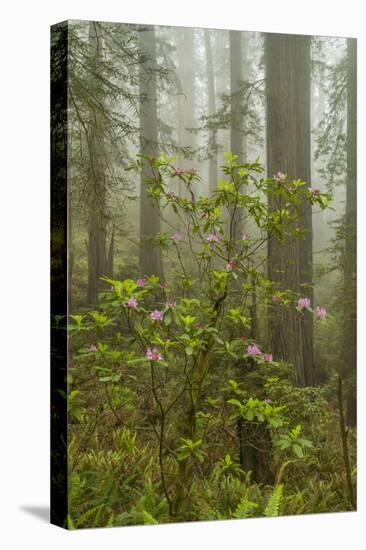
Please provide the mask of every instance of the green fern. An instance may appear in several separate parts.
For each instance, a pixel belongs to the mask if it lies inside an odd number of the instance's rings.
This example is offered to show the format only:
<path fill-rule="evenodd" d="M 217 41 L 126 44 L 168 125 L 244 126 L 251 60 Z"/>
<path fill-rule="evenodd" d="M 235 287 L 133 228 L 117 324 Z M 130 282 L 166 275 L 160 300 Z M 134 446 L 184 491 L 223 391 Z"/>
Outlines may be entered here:
<path fill-rule="evenodd" d="M 143 519 L 143 523 L 146 525 L 155 525 L 159 523 L 148 511 L 144 510 L 142 512 Z"/>
<path fill-rule="evenodd" d="M 241 519 L 245 518 L 250 517 L 258 506 L 256 503 L 249 500 L 245 497 L 243 497 L 240 502 L 235 511 L 233 515 L 234 518 Z"/>
<path fill-rule="evenodd" d="M 283 494 L 283 486 L 284 485 L 280 484 L 275 486 L 272 493 L 269 498 L 266 506 L 263 514 L 267 517 L 271 517 L 278 516 Z"/>

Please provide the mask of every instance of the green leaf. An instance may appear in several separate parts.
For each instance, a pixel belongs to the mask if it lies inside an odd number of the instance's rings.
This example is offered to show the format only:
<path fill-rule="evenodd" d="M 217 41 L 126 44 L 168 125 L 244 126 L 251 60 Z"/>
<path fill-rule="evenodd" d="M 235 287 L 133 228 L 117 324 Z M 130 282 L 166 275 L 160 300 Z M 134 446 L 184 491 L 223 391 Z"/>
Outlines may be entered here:
<path fill-rule="evenodd" d="M 292 446 L 293 453 L 294 452 L 299 458 L 303 458 L 304 456 L 303 451 L 301 446 L 296 443 Z"/>
<path fill-rule="evenodd" d="M 144 362 L 149 362 L 149 359 L 145 357 L 141 358 L 129 360 L 127 362 L 128 365 L 133 364 Z"/>
<path fill-rule="evenodd" d="M 71 530 L 75 530 L 76 528 L 76 527 L 70 515 L 68 515 L 67 518 L 67 529 Z"/>
<path fill-rule="evenodd" d="M 172 315 L 170 311 L 168 312 L 164 315 L 164 324 L 167 326 L 171 323 L 172 319 Z"/>

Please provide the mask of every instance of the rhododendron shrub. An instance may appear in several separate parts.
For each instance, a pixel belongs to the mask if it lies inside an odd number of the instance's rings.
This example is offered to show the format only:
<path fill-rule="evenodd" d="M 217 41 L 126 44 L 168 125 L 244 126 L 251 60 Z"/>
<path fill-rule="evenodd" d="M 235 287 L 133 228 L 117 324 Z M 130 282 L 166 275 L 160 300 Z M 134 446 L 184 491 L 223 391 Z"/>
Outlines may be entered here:
<path fill-rule="evenodd" d="M 215 441 L 215 426 L 219 422 L 233 430 L 239 421 L 262 423 L 275 432 L 286 427 L 285 411 L 265 395 L 266 378 L 278 374 L 282 366 L 264 339 L 256 340 L 254 303 L 257 292 L 261 297 L 263 314 L 267 307 L 290 307 L 302 314 L 303 309 L 312 311 L 309 300 L 294 292 L 277 288 L 267 277 L 263 258 L 269 236 L 282 242 L 301 237 L 298 227 L 304 201 L 325 208 L 329 199 L 300 180 L 289 182 L 281 172 L 268 179 L 260 163 L 239 164 L 236 156 L 228 152 L 222 170 L 225 177 L 219 181 L 211 196 L 203 194 L 204 184 L 196 172 L 177 167 L 173 158 L 140 158 L 134 167 L 139 172 L 147 163 L 152 177 L 146 181 L 147 189 L 161 216 L 162 232 L 158 237 L 164 262 L 166 279 L 162 281 L 155 274 L 137 273 L 135 279 L 115 280 L 104 277 L 109 289 L 101 293 L 99 311 L 88 314 L 77 325 L 70 323 L 78 351 L 72 359 L 75 369 L 85 366 L 101 385 L 97 395 L 102 410 L 111 409 L 116 421 L 122 424 L 127 416 L 132 427 L 138 422 L 131 408 L 139 412 L 143 430 L 149 427 L 156 450 L 160 484 L 170 518 L 190 519 L 187 502 L 197 472 L 204 471 L 208 446 Z M 268 211 L 267 202 L 270 194 L 283 196 L 281 209 Z M 280 445 L 289 440 L 298 457 L 302 451 L 301 444 L 286 432 Z M 133 387 L 133 406 L 125 408 L 126 390 Z M 317 305 L 314 316 L 324 320 L 327 311 Z M 256 395 L 248 395 L 248 386 Z"/>

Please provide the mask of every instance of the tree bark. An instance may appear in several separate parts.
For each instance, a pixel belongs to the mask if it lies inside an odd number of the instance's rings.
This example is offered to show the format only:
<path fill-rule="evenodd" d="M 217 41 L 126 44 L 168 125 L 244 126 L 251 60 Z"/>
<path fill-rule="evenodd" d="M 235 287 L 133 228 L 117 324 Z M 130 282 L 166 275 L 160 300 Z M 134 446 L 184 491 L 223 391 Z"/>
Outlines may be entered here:
<path fill-rule="evenodd" d="M 178 145 L 180 149 L 178 153 L 178 160 L 179 166 L 185 169 L 198 168 L 190 158 L 195 146 L 195 135 L 189 129 L 196 127 L 195 86 L 195 53 L 194 49 L 195 39 L 195 30 L 190 28 L 180 29 L 178 36 L 178 51 L 179 83 L 178 110 Z M 185 190 L 178 186 L 177 193 L 184 196 Z"/>
<path fill-rule="evenodd" d="M 301 179 L 310 183 L 311 175 L 310 117 L 310 37 L 273 34 L 267 34 L 266 39 L 267 154 L 268 173 L 269 177 L 280 171 L 287 174 L 289 179 Z M 316 378 L 314 370 L 313 351 L 313 318 L 311 313 L 307 311 L 298 315 L 292 304 L 288 309 L 274 306 L 269 323 L 269 332 L 271 349 L 275 357 L 290 362 L 295 366 L 296 382 L 300 385 L 314 384 Z M 301 226 L 305 231 L 303 239 L 292 239 L 283 244 L 270 237 L 268 247 L 268 268 L 269 278 L 276 283 L 279 288 L 294 290 L 309 298 L 313 304 L 313 288 L 302 285 L 311 285 L 313 277 L 312 254 L 312 209 L 304 201 L 302 208 Z M 269 209 L 278 209 L 281 205 L 282 198 L 275 196 L 271 196 L 268 203 Z"/>
<path fill-rule="evenodd" d="M 347 174 L 346 197 L 345 228 L 344 273 L 344 317 L 342 363 L 342 376 L 346 383 L 346 421 L 348 426 L 355 426 L 357 421 L 356 383 L 357 349 L 356 305 L 357 283 L 357 261 L 356 257 L 357 249 L 356 233 L 357 203 L 357 71 L 357 44 L 356 39 L 347 39 L 347 157 Z"/>
<path fill-rule="evenodd" d="M 240 112 L 242 105 L 242 100 L 240 90 L 242 79 L 242 62 L 241 31 L 229 31 L 230 51 L 230 83 L 231 105 L 231 121 L 230 134 L 231 152 L 238 156 L 239 162 L 242 162 L 243 152 L 242 127 L 241 122 Z"/>
<path fill-rule="evenodd" d="M 248 79 L 247 54 L 247 38 L 239 31 L 229 31 L 230 55 L 230 92 L 231 96 L 230 113 L 231 117 L 230 134 L 230 140 L 231 152 L 238 156 L 238 163 L 244 163 L 247 161 L 247 147 L 246 124 L 245 118 L 242 113 L 243 109 L 243 82 Z M 237 210 L 234 221 L 234 234 L 235 238 L 240 239 L 244 229 L 244 212 L 241 210 Z M 242 188 L 241 192 L 246 192 Z"/>
<path fill-rule="evenodd" d="M 140 65 L 139 83 L 140 91 L 140 149 L 142 154 L 154 158 L 158 157 L 159 152 L 158 143 L 157 87 L 156 82 L 157 65 L 156 60 L 156 43 L 154 27 L 140 27 L 139 32 L 139 49 L 142 57 Z M 145 167 L 141 174 L 140 187 L 140 244 L 139 259 L 140 275 L 145 276 L 156 275 L 163 279 L 163 268 L 161 250 L 155 240 L 160 232 L 161 225 L 158 204 L 148 195 L 146 179 L 155 176 L 151 168 Z"/>
<path fill-rule="evenodd" d="M 100 280 L 101 276 L 106 274 L 106 255 L 107 243 L 106 228 L 108 220 L 106 198 L 105 164 L 106 160 L 104 145 L 105 124 L 103 111 L 104 107 L 103 97 L 96 87 L 95 83 L 91 82 L 91 88 L 95 100 L 91 106 L 90 119 L 88 127 L 89 137 L 88 143 L 89 147 L 89 208 L 88 231 L 88 277 L 87 300 L 88 304 L 96 304 L 97 296 L 102 284 Z M 89 51 L 91 68 L 96 74 L 102 59 L 102 41 L 100 24 L 96 22 L 89 22 Z"/>
<path fill-rule="evenodd" d="M 204 32 L 204 36 L 206 56 L 207 89 L 208 91 L 208 116 L 211 117 L 216 113 L 216 95 L 214 75 L 214 70 L 210 32 L 206 29 Z M 210 195 L 217 187 L 217 129 L 209 129 L 209 146 L 211 149 L 209 160 L 209 178 L 208 176 Z"/>

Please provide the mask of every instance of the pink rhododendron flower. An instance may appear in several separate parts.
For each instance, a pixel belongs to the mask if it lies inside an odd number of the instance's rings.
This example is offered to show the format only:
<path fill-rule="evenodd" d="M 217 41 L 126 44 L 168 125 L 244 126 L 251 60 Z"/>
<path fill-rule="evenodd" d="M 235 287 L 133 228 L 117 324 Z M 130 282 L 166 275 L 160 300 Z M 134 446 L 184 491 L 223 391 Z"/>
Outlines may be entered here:
<path fill-rule="evenodd" d="M 244 233 L 241 240 L 244 241 L 250 240 L 250 235 L 246 233 Z"/>
<path fill-rule="evenodd" d="M 249 355 L 256 356 L 261 354 L 259 347 L 255 344 L 250 344 L 247 349 L 248 356 Z"/>
<path fill-rule="evenodd" d="M 307 308 L 309 308 L 311 304 L 310 299 L 305 297 L 300 297 L 298 301 L 298 307 L 302 309 Z"/>
<path fill-rule="evenodd" d="M 150 318 L 155 321 L 163 321 L 164 315 L 163 311 L 158 310 L 154 310 L 150 315 Z"/>
<path fill-rule="evenodd" d="M 178 242 L 182 241 L 182 235 L 179 232 L 175 233 L 175 234 L 171 236 L 171 239 L 177 243 Z"/>
<path fill-rule="evenodd" d="M 276 295 L 272 295 L 271 299 L 273 300 L 271 301 L 275 303 L 280 301 L 280 297 Z"/>
<path fill-rule="evenodd" d="M 149 360 L 154 361 L 159 361 L 163 359 L 163 358 L 159 351 L 156 347 L 152 348 L 148 347 L 146 351 L 145 355 Z"/>
<path fill-rule="evenodd" d="M 169 309 L 171 309 L 175 307 L 176 305 L 176 301 L 166 301 L 166 307 Z"/>
<path fill-rule="evenodd" d="M 231 271 L 236 268 L 237 265 L 236 262 L 232 261 L 226 264 L 226 269 L 227 271 Z"/>
<path fill-rule="evenodd" d="M 148 283 L 148 281 L 146 279 L 142 278 L 138 278 L 136 281 L 137 286 L 142 287 L 146 286 Z"/>
<path fill-rule="evenodd" d="M 279 182 L 284 180 L 286 176 L 281 172 L 280 171 L 278 172 L 277 173 L 273 175 L 273 179 L 278 182 Z"/>
<path fill-rule="evenodd" d="M 197 171 L 196 169 L 192 168 L 188 170 L 188 173 L 193 176 L 196 175 Z"/>
<path fill-rule="evenodd" d="M 273 402 L 271 399 L 265 399 L 265 403 L 270 404 Z"/>
<path fill-rule="evenodd" d="M 90 344 L 89 351 L 92 352 L 97 352 L 98 350 L 98 349 L 93 343 L 91 346 Z"/>
<path fill-rule="evenodd" d="M 273 358 L 272 354 L 264 354 L 263 357 L 262 356 L 264 362 L 269 362 L 273 360 Z"/>
<path fill-rule="evenodd" d="M 316 312 L 316 316 L 321 319 L 326 317 L 327 316 L 327 312 L 326 309 L 320 306 L 317 306 L 315 312 Z"/>
<path fill-rule="evenodd" d="M 210 242 L 217 242 L 219 241 L 219 237 L 215 234 L 209 234 L 206 238 L 207 241 Z"/>
<path fill-rule="evenodd" d="M 183 172 L 184 174 L 184 169 L 179 167 L 176 167 L 175 170 L 175 175 L 179 175 L 178 176 L 182 174 Z"/>
<path fill-rule="evenodd" d="M 179 198 L 177 194 L 172 191 L 168 191 L 170 192 L 167 192 L 167 196 L 170 198 L 175 200 Z"/>
<path fill-rule="evenodd" d="M 127 306 L 130 308 L 136 308 L 138 306 L 138 302 L 136 298 L 134 297 L 130 297 L 127 303 Z"/>

